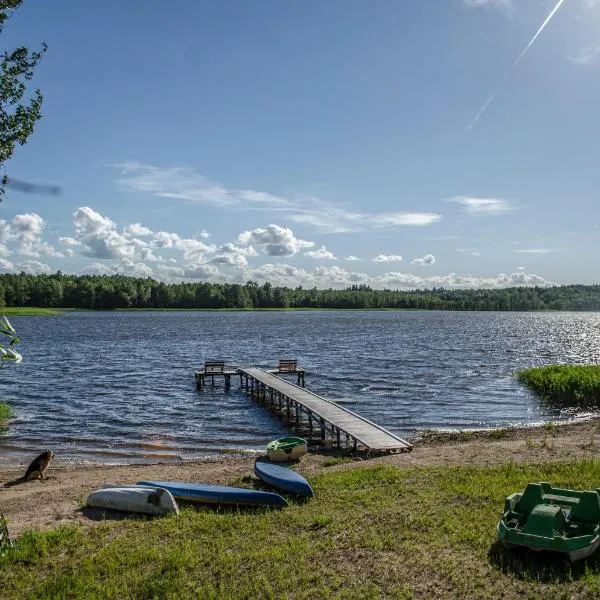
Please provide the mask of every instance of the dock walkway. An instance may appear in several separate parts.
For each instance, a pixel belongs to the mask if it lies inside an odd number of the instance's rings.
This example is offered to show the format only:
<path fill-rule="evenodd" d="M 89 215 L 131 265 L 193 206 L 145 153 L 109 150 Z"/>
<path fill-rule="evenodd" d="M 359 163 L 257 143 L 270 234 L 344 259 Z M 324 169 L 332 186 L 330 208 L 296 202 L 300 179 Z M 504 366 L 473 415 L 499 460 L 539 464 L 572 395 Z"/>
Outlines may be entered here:
<path fill-rule="evenodd" d="M 311 432 L 314 420 L 321 429 L 321 437 L 325 438 L 327 426 L 337 439 L 339 446 L 342 433 L 348 439 L 353 440 L 355 450 L 358 444 L 370 451 L 381 452 L 408 451 L 412 449 L 411 444 L 371 421 L 337 404 L 301 387 L 288 382 L 277 376 L 257 367 L 239 368 L 240 377 L 245 379 L 245 389 L 265 400 L 268 396 L 273 406 L 277 400 L 280 412 L 285 407 L 289 418 L 292 408 L 296 414 L 296 422 L 300 420 L 300 411 L 308 416 Z"/>

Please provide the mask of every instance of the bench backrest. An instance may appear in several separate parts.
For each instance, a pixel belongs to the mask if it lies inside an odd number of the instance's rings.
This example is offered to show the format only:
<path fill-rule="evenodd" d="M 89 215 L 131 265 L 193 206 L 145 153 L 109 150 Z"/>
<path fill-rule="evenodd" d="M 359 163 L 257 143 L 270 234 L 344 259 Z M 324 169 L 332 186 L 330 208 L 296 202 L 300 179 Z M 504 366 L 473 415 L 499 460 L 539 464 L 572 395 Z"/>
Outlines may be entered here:
<path fill-rule="evenodd" d="M 223 373 L 225 365 L 224 361 L 206 361 L 204 369 L 205 373 L 213 374 L 216 373 Z"/>
<path fill-rule="evenodd" d="M 281 371 L 295 372 L 297 369 L 297 360 L 293 359 L 280 359 L 279 362 L 278 370 Z"/>

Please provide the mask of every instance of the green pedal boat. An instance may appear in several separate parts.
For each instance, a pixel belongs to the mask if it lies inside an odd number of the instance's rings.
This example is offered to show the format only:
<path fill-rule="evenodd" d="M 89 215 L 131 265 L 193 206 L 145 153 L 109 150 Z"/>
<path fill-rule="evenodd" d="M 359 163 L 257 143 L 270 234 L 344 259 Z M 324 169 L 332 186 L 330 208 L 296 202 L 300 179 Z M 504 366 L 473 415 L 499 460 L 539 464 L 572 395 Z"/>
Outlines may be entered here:
<path fill-rule="evenodd" d="M 523 546 L 536 550 L 548 550 L 567 554 L 571 562 L 586 558 L 595 552 L 600 544 L 600 489 L 588 491 L 579 491 L 552 487 L 548 482 L 529 483 L 523 493 L 513 493 L 505 499 L 504 511 L 497 526 L 498 538 L 505 547 Z"/>

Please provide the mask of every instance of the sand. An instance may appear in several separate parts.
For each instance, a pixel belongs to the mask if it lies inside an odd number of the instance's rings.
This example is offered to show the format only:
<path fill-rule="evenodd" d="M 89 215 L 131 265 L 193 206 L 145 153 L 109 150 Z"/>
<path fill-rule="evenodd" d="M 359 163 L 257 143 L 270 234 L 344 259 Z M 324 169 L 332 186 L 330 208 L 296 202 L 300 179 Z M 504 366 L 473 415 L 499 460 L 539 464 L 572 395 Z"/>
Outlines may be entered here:
<path fill-rule="evenodd" d="M 0 468 L 0 505 L 8 521 L 11 536 L 17 536 L 29 528 L 45 529 L 64 523 L 80 523 L 88 527 L 97 522 L 89 512 L 82 510 L 87 493 L 107 483 L 134 483 L 141 479 L 179 480 L 232 485 L 244 485 L 244 478 L 252 477 L 255 455 L 175 464 L 133 465 L 122 466 L 82 465 L 61 466 L 58 461 L 49 467 L 46 481 L 34 481 L 3 488 L 4 483 L 22 476 L 28 464 L 13 468 Z M 595 458 L 600 450 L 600 419 L 558 426 L 507 430 L 498 433 L 476 433 L 465 439 L 458 439 L 466 436 L 439 435 L 430 439 L 414 440 L 414 449 L 410 452 L 377 457 L 357 455 L 352 462 L 331 465 L 331 456 L 345 453 L 334 450 L 324 450 L 317 453 L 311 452 L 302 458 L 297 468 L 300 473 L 309 476 L 321 471 L 363 467 L 375 464 L 386 463 L 403 466 L 456 465 L 492 465 L 501 462 L 525 462 L 564 461 L 579 458 Z"/>

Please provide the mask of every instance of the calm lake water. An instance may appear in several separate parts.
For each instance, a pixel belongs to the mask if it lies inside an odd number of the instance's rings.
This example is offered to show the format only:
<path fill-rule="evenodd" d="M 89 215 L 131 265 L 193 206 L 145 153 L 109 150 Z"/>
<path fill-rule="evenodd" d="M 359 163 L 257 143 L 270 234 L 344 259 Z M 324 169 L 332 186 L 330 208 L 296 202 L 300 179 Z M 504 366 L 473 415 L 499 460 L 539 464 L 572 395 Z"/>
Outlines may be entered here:
<path fill-rule="evenodd" d="M 227 394 L 221 385 L 198 392 L 192 372 L 207 359 L 220 358 L 233 365 L 275 366 L 279 358 L 295 358 L 308 370 L 307 387 L 406 437 L 423 428 L 465 429 L 527 424 L 585 416 L 549 409 L 518 383 L 512 374 L 516 369 L 557 362 L 592 363 L 600 360 L 600 313 L 498 313 L 313 311 L 309 312 L 224 312 L 70 313 L 55 317 L 15 317 L 11 320 L 22 340 L 23 364 L 1 369 L 0 398 L 10 403 L 17 417 L 0 437 L 0 464 L 14 464 L 27 460 L 46 447 L 53 449 L 60 461 L 116 463 L 170 461 L 215 455 L 225 449 L 262 449 L 268 441 L 289 432 L 285 425 L 239 390 L 237 378 Z"/>

